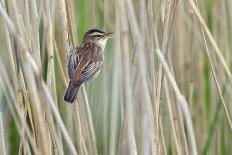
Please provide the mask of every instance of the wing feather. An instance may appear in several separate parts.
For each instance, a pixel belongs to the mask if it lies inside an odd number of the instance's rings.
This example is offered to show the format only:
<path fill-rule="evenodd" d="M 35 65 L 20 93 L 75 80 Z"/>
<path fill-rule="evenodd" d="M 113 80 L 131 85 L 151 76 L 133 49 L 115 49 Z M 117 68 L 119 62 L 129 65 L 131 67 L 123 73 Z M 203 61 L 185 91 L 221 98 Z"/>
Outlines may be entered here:
<path fill-rule="evenodd" d="M 68 75 L 70 79 L 73 79 L 75 75 L 77 67 L 79 66 L 81 60 L 80 59 L 80 54 L 79 49 L 77 46 L 76 49 L 75 47 L 71 53 L 70 58 L 69 56 L 68 69 Z"/>
<path fill-rule="evenodd" d="M 77 81 L 75 82 L 85 81 L 89 80 L 94 77 L 94 75 L 98 72 L 102 65 L 104 60 L 103 53 L 99 50 L 101 49 L 96 49 L 96 46 L 92 44 L 93 45 L 90 44 L 86 45 L 85 45 L 75 48 L 69 58 L 68 69 L 68 74 L 71 81 Z"/>
<path fill-rule="evenodd" d="M 89 80 L 94 77 L 94 76 L 100 69 L 103 63 L 102 61 L 97 62 L 93 62 L 91 61 L 84 69 L 81 73 L 80 78 L 81 81 L 85 81 Z"/>

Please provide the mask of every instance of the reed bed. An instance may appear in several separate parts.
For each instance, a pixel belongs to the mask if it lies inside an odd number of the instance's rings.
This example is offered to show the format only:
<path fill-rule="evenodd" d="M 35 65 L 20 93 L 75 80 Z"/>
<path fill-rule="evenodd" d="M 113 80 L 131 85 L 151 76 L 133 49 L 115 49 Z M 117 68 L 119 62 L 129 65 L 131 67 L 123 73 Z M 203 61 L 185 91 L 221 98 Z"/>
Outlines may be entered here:
<path fill-rule="evenodd" d="M 64 155 L 68 154 L 79 155 L 149 155 L 153 154 L 206 155 L 230 154 L 232 150 L 232 104 L 232 43 L 232 0 L 217 1 L 213 0 L 161 0 L 106 0 L 102 1 L 90 0 L 0 0 L 0 134 L 0 154 L 47 155 L 53 154 Z M 67 74 L 67 59 L 72 49 L 77 45 L 81 43 L 84 32 L 92 28 L 97 28 L 114 33 L 113 38 L 107 42 L 104 65 L 98 77 L 82 86 L 75 103 L 71 104 L 63 102 L 63 95 L 69 81 Z"/>

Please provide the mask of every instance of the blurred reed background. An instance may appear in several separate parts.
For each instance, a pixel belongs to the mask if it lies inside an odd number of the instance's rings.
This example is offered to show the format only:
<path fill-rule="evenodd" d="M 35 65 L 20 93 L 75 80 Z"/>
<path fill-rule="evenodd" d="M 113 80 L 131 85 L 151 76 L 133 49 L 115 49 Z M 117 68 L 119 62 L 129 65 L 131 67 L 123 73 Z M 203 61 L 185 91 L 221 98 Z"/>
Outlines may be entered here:
<path fill-rule="evenodd" d="M 231 71 L 232 59 L 232 0 L 106 0 L 0 0 L 0 109 L 0 155 L 29 154 L 90 155 L 127 155 L 176 154 L 180 155 L 195 154 L 209 155 L 232 154 L 232 125 L 231 121 L 232 113 L 232 75 Z M 114 38 L 109 40 L 105 52 L 105 63 L 99 76 L 94 80 L 85 84 L 79 93 L 78 100 L 74 105 L 63 102 L 63 95 L 68 83 L 67 72 L 67 58 L 75 44 L 82 42 L 83 33 L 91 28 L 97 28 L 107 31 L 114 31 Z"/>

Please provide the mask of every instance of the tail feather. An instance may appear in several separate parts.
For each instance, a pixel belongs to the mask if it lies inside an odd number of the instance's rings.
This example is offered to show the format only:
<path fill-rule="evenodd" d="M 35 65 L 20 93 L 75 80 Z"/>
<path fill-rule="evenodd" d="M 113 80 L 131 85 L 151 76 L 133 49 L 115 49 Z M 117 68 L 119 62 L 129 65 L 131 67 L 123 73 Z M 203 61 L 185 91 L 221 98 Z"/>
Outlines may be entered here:
<path fill-rule="evenodd" d="M 68 87 L 65 93 L 64 97 L 64 101 L 71 103 L 72 103 L 76 100 L 77 96 L 77 93 L 81 85 L 81 83 L 76 83 L 70 82 Z"/>

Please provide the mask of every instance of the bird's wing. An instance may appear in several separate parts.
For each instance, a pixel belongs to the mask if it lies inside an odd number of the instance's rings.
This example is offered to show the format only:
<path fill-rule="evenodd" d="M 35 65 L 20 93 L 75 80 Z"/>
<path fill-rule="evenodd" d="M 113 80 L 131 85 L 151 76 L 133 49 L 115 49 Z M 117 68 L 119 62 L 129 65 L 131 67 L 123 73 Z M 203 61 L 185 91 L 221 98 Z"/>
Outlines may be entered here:
<path fill-rule="evenodd" d="M 70 57 L 68 65 L 68 71 L 69 77 L 71 81 L 81 82 L 82 81 L 86 81 L 92 78 L 99 70 L 103 63 L 103 55 L 99 48 L 92 44 L 87 44 L 89 45 L 79 47 Z"/>
<path fill-rule="evenodd" d="M 70 79 L 73 79 L 75 75 L 77 67 L 79 66 L 80 60 L 80 55 L 81 57 L 80 53 L 80 49 L 79 47 L 75 47 L 71 52 L 70 57 L 69 55 L 68 70 L 68 75 Z"/>
<path fill-rule="evenodd" d="M 103 55 L 102 53 L 98 53 L 100 54 L 98 55 L 90 61 L 89 62 L 84 68 L 81 72 L 80 76 L 80 80 L 82 81 L 86 81 L 92 79 L 98 72 L 102 66 L 103 64 Z"/>

